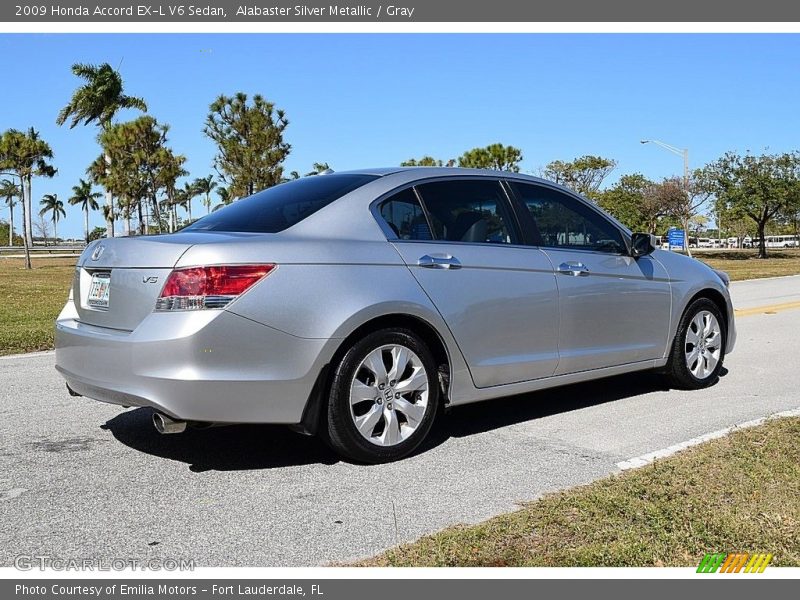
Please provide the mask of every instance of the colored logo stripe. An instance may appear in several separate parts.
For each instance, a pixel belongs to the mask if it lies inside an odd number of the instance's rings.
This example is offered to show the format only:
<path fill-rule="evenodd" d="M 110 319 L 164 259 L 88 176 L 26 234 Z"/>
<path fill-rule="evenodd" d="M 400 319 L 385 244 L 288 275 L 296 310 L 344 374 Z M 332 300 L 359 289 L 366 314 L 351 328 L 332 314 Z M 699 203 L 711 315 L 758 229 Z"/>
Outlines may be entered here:
<path fill-rule="evenodd" d="M 710 553 L 705 555 L 698 567 L 696 572 L 701 573 L 713 573 L 717 572 L 724 573 L 763 573 L 771 561 L 773 556 L 771 553 L 762 554 L 734 553 L 727 554 L 723 553 Z"/>

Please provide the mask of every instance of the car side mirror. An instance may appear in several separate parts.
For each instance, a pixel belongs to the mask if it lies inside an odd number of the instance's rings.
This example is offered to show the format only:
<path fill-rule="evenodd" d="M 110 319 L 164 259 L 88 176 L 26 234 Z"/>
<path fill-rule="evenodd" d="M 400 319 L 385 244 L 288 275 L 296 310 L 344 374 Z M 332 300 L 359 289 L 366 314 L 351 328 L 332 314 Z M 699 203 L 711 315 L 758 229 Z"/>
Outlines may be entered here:
<path fill-rule="evenodd" d="M 637 258 L 651 254 L 656 248 L 656 237 L 648 233 L 634 233 L 631 238 L 630 249 L 630 254 L 633 258 Z"/>

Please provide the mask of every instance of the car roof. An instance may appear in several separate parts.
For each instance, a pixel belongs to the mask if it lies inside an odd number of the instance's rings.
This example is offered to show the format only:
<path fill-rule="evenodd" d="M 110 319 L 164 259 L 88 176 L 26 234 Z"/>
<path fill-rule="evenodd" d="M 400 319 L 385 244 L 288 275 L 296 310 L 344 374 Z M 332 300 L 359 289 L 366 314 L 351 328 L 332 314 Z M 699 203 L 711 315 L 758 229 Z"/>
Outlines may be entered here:
<path fill-rule="evenodd" d="M 469 175 L 488 176 L 524 180 L 552 185 L 557 185 L 555 182 L 538 177 L 517 172 L 470 168 L 454 167 L 412 166 L 408 167 L 386 167 L 357 169 L 342 171 L 333 171 L 332 174 L 368 174 L 382 177 L 399 173 L 428 177 Z"/>

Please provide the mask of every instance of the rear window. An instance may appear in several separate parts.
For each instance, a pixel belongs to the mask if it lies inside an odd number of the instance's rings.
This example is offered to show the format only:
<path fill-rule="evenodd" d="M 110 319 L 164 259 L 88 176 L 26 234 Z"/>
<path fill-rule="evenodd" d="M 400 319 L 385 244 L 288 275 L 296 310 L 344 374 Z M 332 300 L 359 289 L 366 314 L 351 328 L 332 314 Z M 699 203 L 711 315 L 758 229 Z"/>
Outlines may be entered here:
<path fill-rule="evenodd" d="M 277 233 L 294 225 L 346 194 L 377 178 L 375 175 L 353 174 L 331 174 L 306 177 L 272 187 L 237 201 L 202 218 L 181 231 L 217 231 L 232 232 Z"/>

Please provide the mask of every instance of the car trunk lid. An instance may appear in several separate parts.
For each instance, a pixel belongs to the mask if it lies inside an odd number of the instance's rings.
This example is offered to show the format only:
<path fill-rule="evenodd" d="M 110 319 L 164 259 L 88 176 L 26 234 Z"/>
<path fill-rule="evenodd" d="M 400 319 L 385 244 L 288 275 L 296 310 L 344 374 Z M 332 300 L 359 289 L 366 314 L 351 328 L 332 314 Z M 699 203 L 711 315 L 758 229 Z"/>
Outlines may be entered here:
<path fill-rule="evenodd" d="M 194 245 L 219 241 L 229 238 L 231 234 L 191 233 L 180 234 L 103 239 L 88 246 L 79 260 L 73 279 L 73 299 L 81 322 L 97 326 L 129 331 L 133 331 L 141 321 L 154 310 L 156 301 L 171 270 L 183 254 Z"/>

